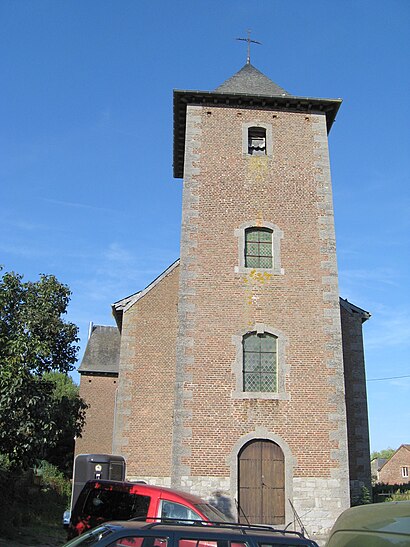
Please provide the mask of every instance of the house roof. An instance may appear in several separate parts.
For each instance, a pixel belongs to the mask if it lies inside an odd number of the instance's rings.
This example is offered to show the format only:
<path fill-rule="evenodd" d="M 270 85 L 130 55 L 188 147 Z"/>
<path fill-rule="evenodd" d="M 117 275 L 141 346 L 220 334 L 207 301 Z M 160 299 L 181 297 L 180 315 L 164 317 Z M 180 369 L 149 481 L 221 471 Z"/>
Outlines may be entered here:
<path fill-rule="evenodd" d="M 91 324 L 90 329 L 89 336 L 85 352 L 80 366 L 78 370 L 79 374 L 88 373 L 113 374 L 118 374 L 119 368 L 120 338 L 120 334 L 118 328 L 113 326 L 104 326 Z"/>
<path fill-rule="evenodd" d="M 362 323 L 363 323 L 371 317 L 370 313 L 355 305 L 350 302 L 346 299 L 339 298 L 340 304 L 340 305 L 350 313 L 357 316 L 357 317 L 361 319 Z"/>
<path fill-rule="evenodd" d="M 395 455 L 396 454 L 402 449 L 404 449 L 410 451 L 410 444 L 401 444 L 397 449 L 392 455 L 389 459 L 387 459 L 381 467 L 380 469 L 381 469 L 388 464 L 389 464 Z"/>
<path fill-rule="evenodd" d="M 297 112 L 322 113 L 326 115 L 327 129 L 329 133 L 342 99 L 327 99 L 303 97 L 290 94 L 267 77 L 252 65 L 248 63 L 213 91 L 174 90 L 174 158 L 173 165 L 175 178 L 182 178 L 184 169 L 185 138 L 187 105 L 219 105 L 237 107 L 256 107 L 276 110 Z"/>

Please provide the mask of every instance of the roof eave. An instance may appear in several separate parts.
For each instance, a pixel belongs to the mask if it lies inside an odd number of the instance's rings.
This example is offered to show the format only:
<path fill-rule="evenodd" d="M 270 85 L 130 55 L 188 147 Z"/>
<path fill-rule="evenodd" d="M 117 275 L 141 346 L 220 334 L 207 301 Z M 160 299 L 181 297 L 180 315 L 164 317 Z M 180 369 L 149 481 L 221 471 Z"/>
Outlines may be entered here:
<path fill-rule="evenodd" d="M 361 318 L 362 324 L 366 321 L 371 318 L 371 313 L 353 304 L 346 299 L 339 297 L 339 299 L 340 305 L 350 313 L 356 314 Z"/>
<path fill-rule="evenodd" d="M 326 99 L 285 95 L 272 96 L 255 94 L 251 95 L 240 93 L 227 93 L 187 90 L 174 90 L 174 178 L 183 178 L 185 142 L 186 108 L 188 104 L 206 105 L 207 104 L 237 107 L 259 107 L 298 112 L 310 112 L 315 113 L 320 112 L 326 115 L 327 131 L 329 133 L 343 99 Z"/>

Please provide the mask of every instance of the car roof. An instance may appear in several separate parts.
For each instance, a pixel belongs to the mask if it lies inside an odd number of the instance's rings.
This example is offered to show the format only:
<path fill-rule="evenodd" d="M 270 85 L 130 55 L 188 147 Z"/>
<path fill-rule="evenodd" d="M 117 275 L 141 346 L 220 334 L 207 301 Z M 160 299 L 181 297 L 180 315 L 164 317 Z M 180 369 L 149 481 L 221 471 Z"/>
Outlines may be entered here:
<path fill-rule="evenodd" d="M 250 525 L 235 523 L 212 523 L 211 526 L 208 522 L 200 523 L 202 522 L 181 523 L 177 522 L 171 523 L 132 521 L 113 521 L 104 524 L 112 527 L 129 531 L 132 533 L 138 530 L 148 534 L 171 533 L 195 534 L 196 537 L 205 537 L 209 539 L 216 535 L 219 538 L 230 538 L 234 536 L 242 537 L 251 536 L 259 538 L 286 537 L 291 537 L 292 541 L 302 539 L 308 541 L 302 535 L 296 532 L 280 530 L 268 525 Z"/>
<path fill-rule="evenodd" d="M 341 514 L 337 520 L 332 530 L 332 534 L 338 531 L 346 530 L 365 531 L 405 533 L 410 534 L 410 501 L 402 501 L 398 502 L 384 502 L 359 506 L 348 509 Z"/>

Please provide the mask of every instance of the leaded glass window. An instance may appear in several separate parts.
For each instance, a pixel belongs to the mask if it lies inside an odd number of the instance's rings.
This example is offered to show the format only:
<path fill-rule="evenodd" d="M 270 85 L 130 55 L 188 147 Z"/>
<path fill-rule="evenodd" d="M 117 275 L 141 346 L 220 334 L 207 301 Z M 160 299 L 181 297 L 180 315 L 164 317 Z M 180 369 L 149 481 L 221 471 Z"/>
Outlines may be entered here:
<path fill-rule="evenodd" d="M 260 268 L 273 268 L 272 238 L 272 230 L 265 228 L 249 228 L 245 230 L 245 267 Z"/>
<path fill-rule="evenodd" d="M 277 392 L 277 337 L 267 332 L 260 334 L 254 332 L 248 334 L 243 337 L 243 390 L 246 392 Z"/>

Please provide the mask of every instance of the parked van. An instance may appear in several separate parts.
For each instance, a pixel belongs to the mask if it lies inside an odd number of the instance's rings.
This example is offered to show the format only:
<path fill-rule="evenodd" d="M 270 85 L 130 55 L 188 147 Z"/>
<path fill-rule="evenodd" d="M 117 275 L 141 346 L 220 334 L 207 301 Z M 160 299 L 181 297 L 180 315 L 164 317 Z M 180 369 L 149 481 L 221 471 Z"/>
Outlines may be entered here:
<path fill-rule="evenodd" d="M 367 547 L 410 546 L 410 500 L 400 502 L 385 502 L 354 507 L 343 512 L 336 521 L 331 531 L 326 547 Z"/>
<path fill-rule="evenodd" d="M 77 500 L 72 510 L 68 532 L 68 540 L 106 521 L 137 519 L 143 520 L 150 518 L 173 519 L 223 522 L 228 520 L 220 511 L 202 499 L 194 495 L 176 490 L 139 483 L 102 480 L 91 480 L 86 483 Z"/>

